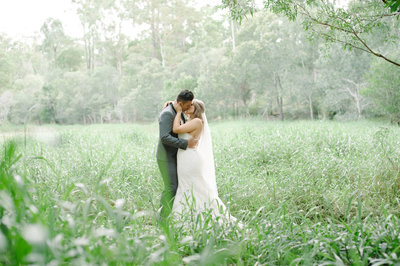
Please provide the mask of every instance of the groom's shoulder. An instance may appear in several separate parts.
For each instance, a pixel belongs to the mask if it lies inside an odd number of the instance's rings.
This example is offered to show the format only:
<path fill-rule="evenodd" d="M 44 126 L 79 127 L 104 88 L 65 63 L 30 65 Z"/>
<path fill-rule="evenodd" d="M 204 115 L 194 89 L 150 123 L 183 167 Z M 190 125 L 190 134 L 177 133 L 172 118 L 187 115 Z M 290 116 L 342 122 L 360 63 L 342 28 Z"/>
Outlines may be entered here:
<path fill-rule="evenodd" d="M 171 105 L 169 105 L 161 111 L 160 116 L 160 117 L 166 115 L 173 115 L 174 113 L 174 112 Z"/>

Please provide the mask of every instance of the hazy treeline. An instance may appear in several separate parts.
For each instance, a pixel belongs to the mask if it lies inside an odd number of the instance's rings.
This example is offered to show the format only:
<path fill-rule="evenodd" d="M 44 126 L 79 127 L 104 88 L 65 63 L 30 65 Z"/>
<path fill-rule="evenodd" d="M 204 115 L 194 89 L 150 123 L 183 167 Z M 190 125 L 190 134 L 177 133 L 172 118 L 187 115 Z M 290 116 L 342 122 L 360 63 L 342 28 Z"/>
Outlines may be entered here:
<path fill-rule="evenodd" d="M 301 24 L 265 11 L 259 11 L 249 20 L 244 19 L 240 25 L 220 13 L 220 9 L 212 7 L 197 8 L 190 0 L 163 1 L 159 0 L 119 0 L 74 0 L 85 35 L 78 39 L 66 35 L 61 21 L 49 17 L 40 29 L 40 34 L 30 43 L 11 39 L 4 35 L 0 35 L 0 123 L 7 121 L 14 123 L 88 123 L 154 121 L 165 101 L 174 98 L 181 89 L 192 89 L 196 96 L 206 102 L 208 115 L 213 119 L 247 115 L 262 116 L 266 119 L 357 119 L 363 117 L 380 117 L 400 122 L 400 68 L 381 59 L 356 49 L 344 49 L 341 44 L 327 46 L 325 40 L 314 37 L 311 42 L 307 39 L 314 33 L 307 32 Z M 386 18 L 386 26 L 372 29 L 367 41 L 382 53 L 388 54 L 399 61 L 400 21 L 394 15 Z M 143 30 L 136 36 L 127 36 L 122 29 L 127 22 Z"/>

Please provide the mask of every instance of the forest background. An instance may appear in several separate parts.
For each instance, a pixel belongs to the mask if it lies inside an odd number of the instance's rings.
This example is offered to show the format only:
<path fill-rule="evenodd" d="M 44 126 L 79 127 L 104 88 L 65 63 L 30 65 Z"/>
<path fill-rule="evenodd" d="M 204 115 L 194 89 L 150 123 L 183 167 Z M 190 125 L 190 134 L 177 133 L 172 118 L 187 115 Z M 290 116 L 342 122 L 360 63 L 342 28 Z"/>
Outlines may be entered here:
<path fill-rule="evenodd" d="M 164 102 L 175 98 L 180 89 L 189 89 L 207 104 L 207 114 L 213 120 L 245 116 L 257 116 L 268 120 L 287 119 L 322 119 L 349 120 L 365 118 L 389 120 L 396 123 L 400 122 L 400 77 L 399 22 L 398 1 L 349 1 L 341 5 L 333 1 L 265 1 L 259 4 L 252 1 L 224 1 L 219 5 L 201 6 L 190 0 L 163 1 L 159 0 L 95 0 L 73 0 L 84 34 L 79 38 L 69 36 L 65 33 L 63 22 L 55 18 L 47 18 L 36 35 L 28 41 L 9 37 L 5 34 L 0 34 L 0 123 L 72 124 L 115 123 L 155 121 Z M 126 23 L 137 29 L 135 36 L 128 35 L 122 28 Z"/>

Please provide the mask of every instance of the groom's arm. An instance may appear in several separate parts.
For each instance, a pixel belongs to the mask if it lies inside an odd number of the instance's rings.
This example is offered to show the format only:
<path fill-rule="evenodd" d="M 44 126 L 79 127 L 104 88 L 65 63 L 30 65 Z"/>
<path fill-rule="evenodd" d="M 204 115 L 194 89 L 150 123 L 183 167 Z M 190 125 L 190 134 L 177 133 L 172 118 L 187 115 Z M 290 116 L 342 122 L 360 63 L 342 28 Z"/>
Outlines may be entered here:
<path fill-rule="evenodd" d="M 160 117 L 159 124 L 159 133 L 161 142 L 165 145 L 166 145 L 177 148 L 186 149 L 188 145 L 188 140 L 182 139 L 177 138 L 171 135 L 172 131 L 174 116 L 172 113 L 168 112 L 162 112 Z"/>

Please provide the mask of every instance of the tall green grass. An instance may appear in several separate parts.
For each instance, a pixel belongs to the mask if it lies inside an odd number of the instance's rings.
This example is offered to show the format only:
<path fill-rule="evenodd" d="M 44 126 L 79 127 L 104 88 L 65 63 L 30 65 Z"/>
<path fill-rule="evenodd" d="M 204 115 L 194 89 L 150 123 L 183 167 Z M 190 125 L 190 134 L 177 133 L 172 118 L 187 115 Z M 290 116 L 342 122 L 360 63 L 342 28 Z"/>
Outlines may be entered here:
<path fill-rule="evenodd" d="M 400 130 L 396 127 L 370 122 L 345 123 L 327 122 L 291 122 L 231 121 L 211 124 L 219 194 L 231 213 L 245 224 L 242 230 L 237 224 L 214 221 L 207 215 L 195 217 L 187 216 L 160 226 L 155 220 L 162 188 L 162 182 L 155 159 L 158 129 L 156 124 L 146 125 L 107 125 L 55 127 L 56 131 L 50 140 L 28 136 L 25 148 L 23 137 L 18 137 L 12 142 L 2 141 L 0 183 L 0 264 L 106 264 L 119 265 L 130 264 L 165 265 L 192 264 L 196 265 L 227 264 L 250 265 L 257 264 L 333 264 L 376 265 L 400 263 L 400 201 Z"/>

